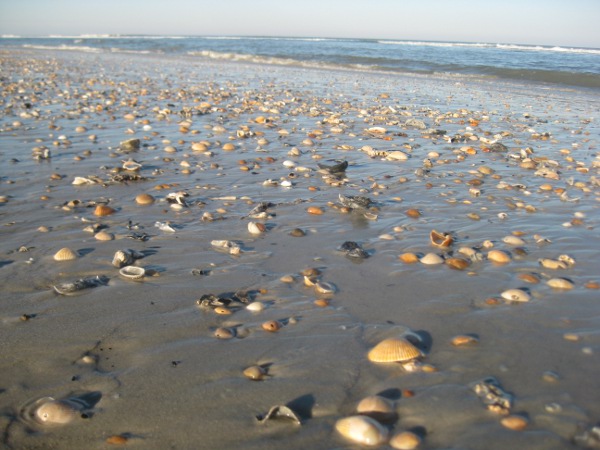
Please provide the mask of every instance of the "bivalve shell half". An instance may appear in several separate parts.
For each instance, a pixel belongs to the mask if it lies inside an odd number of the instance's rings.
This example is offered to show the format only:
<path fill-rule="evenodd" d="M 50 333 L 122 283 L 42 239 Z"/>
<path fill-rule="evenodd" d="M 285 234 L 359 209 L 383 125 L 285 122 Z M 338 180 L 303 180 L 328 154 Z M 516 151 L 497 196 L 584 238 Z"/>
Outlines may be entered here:
<path fill-rule="evenodd" d="M 102 230 L 100 231 L 94 235 L 95 239 L 102 241 L 109 241 L 114 239 L 114 235 L 104 230 Z"/>
<path fill-rule="evenodd" d="M 421 438 L 416 434 L 412 432 L 408 431 L 396 433 L 390 440 L 389 445 L 393 448 L 399 450 L 413 450 L 417 448 L 421 443 Z"/>
<path fill-rule="evenodd" d="M 574 285 L 570 280 L 563 278 L 552 278 L 547 281 L 547 285 L 553 288 L 553 289 L 564 290 L 569 290 L 573 289 Z"/>
<path fill-rule="evenodd" d="M 399 258 L 403 263 L 408 264 L 412 264 L 420 261 L 419 260 L 418 256 L 414 253 L 410 252 L 406 252 L 399 255 Z"/>
<path fill-rule="evenodd" d="M 279 331 L 280 330 L 282 325 L 279 321 L 274 320 L 270 320 L 265 322 L 261 324 L 262 329 L 266 331 L 273 332 Z"/>
<path fill-rule="evenodd" d="M 393 401 L 384 397 L 377 395 L 373 395 L 364 398 L 359 402 L 356 408 L 357 413 L 371 417 L 377 421 L 384 422 L 395 420 L 397 416 L 394 403 Z"/>
<path fill-rule="evenodd" d="M 446 259 L 445 262 L 450 268 L 457 270 L 463 270 L 470 266 L 470 261 L 467 260 L 462 258 L 454 257 L 453 257 Z"/>
<path fill-rule="evenodd" d="M 421 263 L 427 265 L 436 265 L 441 264 L 445 261 L 444 260 L 440 255 L 433 253 L 427 253 L 427 254 L 423 256 L 420 260 Z"/>
<path fill-rule="evenodd" d="M 35 409 L 34 417 L 37 422 L 44 424 L 49 424 L 62 425 L 70 423 L 81 416 L 81 409 L 79 404 L 68 400 L 55 400 L 49 397 L 49 401 L 43 402 Z"/>
<path fill-rule="evenodd" d="M 140 193 L 142 194 L 137 195 L 135 199 L 135 200 L 138 205 L 150 205 L 150 204 L 154 203 L 155 199 L 152 195 L 145 193 Z"/>
<path fill-rule="evenodd" d="M 345 438 L 351 441 L 362 445 L 371 446 L 378 446 L 386 442 L 388 435 L 388 430 L 375 420 L 369 417 L 363 416 L 350 416 L 337 421 L 335 425 L 337 432 Z"/>
<path fill-rule="evenodd" d="M 501 250 L 495 249 L 493 249 L 488 252 L 487 256 L 488 260 L 489 260 L 496 264 L 506 264 L 510 262 L 511 260 L 511 256 L 506 252 Z"/>
<path fill-rule="evenodd" d="M 264 380 L 267 375 L 267 370 L 265 367 L 257 365 L 252 365 L 243 370 L 243 375 L 251 380 L 260 381 Z"/>
<path fill-rule="evenodd" d="M 110 215 L 115 213 L 116 211 L 115 209 L 107 205 L 104 205 L 100 204 L 102 205 L 97 205 L 94 211 L 94 215 L 99 216 L 101 217 Z"/>
<path fill-rule="evenodd" d="M 419 349 L 406 339 L 402 338 L 389 338 L 382 341 L 370 350 L 368 354 L 368 359 L 373 362 L 387 363 L 394 362 L 409 362 L 422 356 L 422 353 Z"/>
<path fill-rule="evenodd" d="M 141 280 L 145 275 L 145 269 L 141 267 L 133 266 L 123 266 L 119 271 L 120 275 L 127 278 L 134 280 Z"/>
<path fill-rule="evenodd" d="M 508 235 L 502 239 L 503 242 L 509 245 L 516 246 L 521 246 L 525 245 L 525 241 L 519 237 L 517 236 L 512 235 Z"/>
<path fill-rule="evenodd" d="M 256 235 L 260 235 L 266 232 L 266 227 L 263 223 L 257 222 L 249 222 L 247 227 L 250 234 Z"/>
<path fill-rule="evenodd" d="M 516 431 L 520 431 L 526 428 L 528 424 L 528 420 L 524 417 L 519 415 L 510 415 L 501 419 L 501 424 L 506 428 Z"/>
<path fill-rule="evenodd" d="M 532 298 L 525 290 L 512 288 L 514 289 L 509 289 L 502 292 L 501 296 L 506 300 L 517 302 L 527 302 Z"/>
<path fill-rule="evenodd" d="M 323 209 L 317 206 L 310 206 L 306 209 L 307 213 L 314 215 L 322 215 L 323 213 Z"/>
<path fill-rule="evenodd" d="M 538 260 L 538 262 L 541 266 L 545 268 L 554 270 L 561 269 L 567 269 L 568 267 L 567 263 L 563 261 L 550 259 L 548 258 L 542 258 Z"/>
<path fill-rule="evenodd" d="M 336 289 L 334 285 L 330 283 L 321 281 L 317 281 L 314 285 L 315 290 L 317 293 L 326 294 L 332 294 L 336 292 Z"/>
<path fill-rule="evenodd" d="M 451 246 L 453 242 L 453 239 L 450 234 L 446 233 L 439 232 L 433 229 L 430 233 L 430 240 L 432 245 L 439 248 L 445 249 Z"/>
<path fill-rule="evenodd" d="M 53 258 L 57 261 L 68 261 L 76 259 L 78 256 L 78 254 L 69 248 L 65 247 L 66 248 L 62 248 L 54 254 Z"/>

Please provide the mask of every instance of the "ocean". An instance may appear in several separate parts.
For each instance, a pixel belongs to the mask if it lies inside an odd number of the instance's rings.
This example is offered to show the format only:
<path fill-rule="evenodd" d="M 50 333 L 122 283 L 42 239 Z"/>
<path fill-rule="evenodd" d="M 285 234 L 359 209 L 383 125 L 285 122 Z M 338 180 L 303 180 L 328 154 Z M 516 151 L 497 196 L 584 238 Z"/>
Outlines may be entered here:
<path fill-rule="evenodd" d="M 183 55 L 199 58 L 302 67 L 445 75 L 450 76 L 496 78 L 554 85 L 563 85 L 590 88 L 600 88 L 600 49 L 499 43 L 442 42 L 378 39 L 291 38 L 281 37 L 240 37 L 103 35 L 23 37 L 5 35 L 0 38 L 0 49 L 25 48 L 103 53 L 127 53 Z"/>

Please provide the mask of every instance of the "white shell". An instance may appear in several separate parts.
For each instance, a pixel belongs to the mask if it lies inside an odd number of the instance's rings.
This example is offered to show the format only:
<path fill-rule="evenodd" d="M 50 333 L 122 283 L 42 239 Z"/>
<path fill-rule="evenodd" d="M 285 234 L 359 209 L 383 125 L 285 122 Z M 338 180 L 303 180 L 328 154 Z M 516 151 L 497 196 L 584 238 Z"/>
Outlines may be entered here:
<path fill-rule="evenodd" d="M 516 236 L 512 235 L 508 235 L 502 239 L 504 243 L 509 244 L 507 245 L 520 246 L 525 245 L 525 241 L 522 239 Z"/>
<path fill-rule="evenodd" d="M 420 260 L 421 263 L 427 265 L 434 265 L 441 264 L 445 261 L 444 260 L 440 255 L 433 253 L 427 253 L 427 254 L 423 256 Z"/>
<path fill-rule="evenodd" d="M 43 424 L 52 424 L 61 425 L 69 423 L 78 418 L 81 417 L 81 406 L 77 403 L 67 399 L 61 400 L 56 400 L 51 397 L 48 397 L 39 402 L 39 406 L 36 407 L 34 413 L 34 420 Z"/>
<path fill-rule="evenodd" d="M 330 294 L 335 293 L 336 289 L 334 285 L 330 283 L 320 281 L 315 283 L 315 291 L 322 294 Z"/>
<path fill-rule="evenodd" d="M 337 421 L 335 427 L 338 432 L 347 439 L 359 444 L 370 446 L 377 446 L 383 444 L 387 440 L 388 434 L 388 430 L 372 418 L 364 416 L 350 416 Z"/>
<path fill-rule="evenodd" d="M 260 302 L 256 301 L 251 303 L 250 303 L 245 307 L 250 311 L 255 312 L 259 312 L 263 310 L 264 310 L 264 304 Z"/>
<path fill-rule="evenodd" d="M 521 289 L 516 289 L 512 288 L 514 289 L 509 289 L 502 292 L 501 296 L 506 300 L 518 302 L 526 302 L 530 300 L 531 296 L 525 291 Z"/>
<path fill-rule="evenodd" d="M 567 263 L 563 261 L 550 259 L 548 258 L 542 258 L 538 260 L 538 261 L 541 266 L 548 269 L 554 269 L 552 270 L 561 269 L 567 269 L 568 267 Z"/>
<path fill-rule="evenodd" d="M 263 224 L 254 222 L 249 222 L 247 227 L 249 232 L 254 235 L 258 235 L 262 234 L 265 230 L 265 226 Z"/>
<path fill-rule="evenodd" d="M 124 277 L 136 280 L 143 278 L 145 275 L 145 269 L 141 267 L 133 266 L 125 266 L 120 269 L 119 272 Z"/>
<path fill-rule="evenodd" d="M 283 165 L 283 166 L 287 168 L 291 168 L 295 167 L 296 164 L 292 161 L 288 160 L 286 160 L 282 163 Z"/>
<path fill-rule="evenodd" d="M 573 289 L 574 285 L 572 282 L 564 278 L 552 278 L 547 281 L 547 285 L 555 289 L 557 289 L 568 290 Z"/>

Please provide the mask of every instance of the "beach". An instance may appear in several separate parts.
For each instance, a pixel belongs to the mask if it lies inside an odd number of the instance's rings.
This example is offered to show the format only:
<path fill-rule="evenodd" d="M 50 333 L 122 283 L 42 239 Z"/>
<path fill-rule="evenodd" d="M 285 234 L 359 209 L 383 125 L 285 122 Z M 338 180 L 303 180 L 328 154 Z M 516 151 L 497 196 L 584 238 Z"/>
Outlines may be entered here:
<path fill-rule="evenodd" d="M 167 55 L 101 54 L 28 49 L 1 53 L 2 113 L 0 120 L 0 277 L 3 293 L 0 302 L 0 419 L 3 445 L 8 448 L 281 449 L 359 448 L 335 428 L 340 419 L 355 415 L 359 400 L 378 394 L 391 403 L 396 416 L 385 422 L 381 448 L 398 432 L 410 430 L 420 439 L 419 448 L 528 449 L 596 448 L 599 444 L 598 359 L 600 348 L 598 223 L 600 219 L 599 92 L 595 89 L 484 78 L 292 67 Z M 413 364 L 371 362 L 369 351 L 385 338 L 403 338 L 418 348 L 420 355 Z M 39 414 L 40 405 L 60 399 L 73 412 L 64 422 Z M 113 260 L 120 249 L 134 255 L 126 265 L 145 269 L 141 278 L 131 279 Z M 478 394 L 478 385 L 492 377 L 501 406 Z M 62 248 L 70 248 L 76 256 L 60 262 L 53 257 Z M 243 370 L 258 365 L 259 380 L 247 378 Z M 449 238 L 443 246 L 430 237 L 434 230 Z M 281 417 L 267 415 L 273 406 L 287 407 Z M 521 427 L 507 426 L 506 417 L 520 417 Z M 113 208 L 107 215 L 97 216 L 99 204 Z M 140 194 L 152 195 L 149 205 L 135 200 Z"/>

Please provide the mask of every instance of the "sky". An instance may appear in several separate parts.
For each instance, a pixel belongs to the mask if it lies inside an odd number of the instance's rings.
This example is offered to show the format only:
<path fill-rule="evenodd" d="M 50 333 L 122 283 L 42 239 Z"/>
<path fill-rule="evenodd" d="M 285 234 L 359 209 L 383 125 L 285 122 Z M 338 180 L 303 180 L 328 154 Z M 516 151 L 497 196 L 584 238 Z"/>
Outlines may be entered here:
<path fill-rule="evenodd" d="M 0 0 L 0 35 L 36 36 L 41 35 L 124 34 L 182 35 L 340 37 L 448 41 L 536 44 L 600 48 L 600 0 L 135 0 Z"/>

